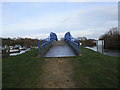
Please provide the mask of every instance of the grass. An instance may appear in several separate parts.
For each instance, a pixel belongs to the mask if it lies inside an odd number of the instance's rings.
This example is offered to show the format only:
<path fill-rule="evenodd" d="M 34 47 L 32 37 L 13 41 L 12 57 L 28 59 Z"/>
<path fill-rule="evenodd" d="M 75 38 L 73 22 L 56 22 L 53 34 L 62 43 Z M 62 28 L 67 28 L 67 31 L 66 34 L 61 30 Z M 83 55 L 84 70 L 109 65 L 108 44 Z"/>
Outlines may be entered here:
<path fill-rule="evenodd" d="M 43 63 L 43 59 L 41 58 L 37 58 L 36 56 L 38 51 L 37 49 L 35 50 L 29 51 L 23 54 L 15 56 L 8 57 L 3 59 L 2 62 L 2 82 L 3 88 L 35 88 L 39 80 L 40 82 L 40 79 L 37 79 L 41 76 L 42 72 L 41 66 Z"/>
<path fill-rule="evenodd" d="M 71 63 L 74 67 L 74 74 L 73 78 L 76 83 L 76 86 L 82 88 L 114 88 L 118 87 L 118 58 L 101 54 L 91 50 L 83 48 L 81 48 L 83 56 L 78 56 L 74 58 L 73 59 Z M 43 65 L 44 61 L 44 59 L 42 58 L 37 58 L 36 56 L 38 51 L 37 49 L 35 50 L 29 51 L 23 54 L 15 56 L 11 56 L 3 59 L 2 62 L 2 73 L 3 71 L 2 77 L 3 83 L 2 81 L 3 87 L 4 88 L 34 88 L 38 87 L 36 86 L 39 82 L 41 78 L 42 70 L 41 66 Z"/>
<path fill-rule="evenodd" d="M 72 60 L 72 63 L 74 67 L 74 75 L 73 79 L 75 80 L 76 84 L 77 87 L 86 88 L 117 88 L 118 86 L 118 57 L 115 57 L 104 55 L 100 53 L 93 51 L 89 49 L 83 48 L 81 48 L 81 49 L 83 56 L 79 56 L 73 59 L 75 60 Z"/>

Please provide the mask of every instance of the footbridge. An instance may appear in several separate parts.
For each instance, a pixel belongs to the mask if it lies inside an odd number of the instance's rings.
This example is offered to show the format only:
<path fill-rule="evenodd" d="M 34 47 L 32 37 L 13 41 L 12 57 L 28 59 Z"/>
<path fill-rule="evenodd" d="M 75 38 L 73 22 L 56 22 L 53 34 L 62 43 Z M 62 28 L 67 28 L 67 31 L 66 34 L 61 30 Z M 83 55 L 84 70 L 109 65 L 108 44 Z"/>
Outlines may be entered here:
<path fill-rule="evenodd" d="M 55 33 L 51 32 L 48 38 L 44 39 L 41 43 L 39 39 L 38 42 L 38 55 L 41 57 L 64 57 L 75 56 L 79 56 L 81 52 L 80 49 L 80 41 L 78 39 L 71 37 L 73 36 L 69 33 L 71 32 L 67 32 L 64 36 L 64 40 L 58 41 L 57 35 Z"/>

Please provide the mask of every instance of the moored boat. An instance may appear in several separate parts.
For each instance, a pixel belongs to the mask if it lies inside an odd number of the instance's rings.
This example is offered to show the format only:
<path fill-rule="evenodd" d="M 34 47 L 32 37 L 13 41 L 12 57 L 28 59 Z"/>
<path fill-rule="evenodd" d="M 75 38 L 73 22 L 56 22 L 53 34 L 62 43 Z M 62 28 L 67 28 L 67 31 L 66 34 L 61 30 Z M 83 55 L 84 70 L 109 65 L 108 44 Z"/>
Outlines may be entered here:
<path fill-rule="evenodd" d="M 26 48 L 24 47 L 19 47 L 20 50 L 26 50 Z"/>
<path fill-rule="evenodd" d="M 8 51 L 11 53 L 19 53 L 20 51 L 19 46 L 16 46 L 14 47 Z"/>
<path fill-rule="evenodd" d="M 20 51 L 20 49 L 12 49 L 8 51 L 11 53 L 19 53 Z"/>

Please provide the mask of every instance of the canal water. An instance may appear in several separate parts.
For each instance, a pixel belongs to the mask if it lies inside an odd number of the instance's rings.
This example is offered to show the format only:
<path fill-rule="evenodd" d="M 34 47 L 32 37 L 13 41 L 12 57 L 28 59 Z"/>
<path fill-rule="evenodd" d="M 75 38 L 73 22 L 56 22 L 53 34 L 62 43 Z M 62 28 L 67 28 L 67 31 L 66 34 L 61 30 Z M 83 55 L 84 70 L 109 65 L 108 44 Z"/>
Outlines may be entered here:
<path fill-rule="evenodd" d="M 120 51 L 118 50 L 113 50 L 107 49 L 103 49 L 103 54 L 110 56 L 120 57 Z M 93 47 L 84 47 L 90 49 L 97 52 L 97 47 L 95 46 Z M 102 53 L 101 51 L 100 53 Z"/>
<path fill-rule="evenodd" d="M 46 54 L 45 57 L 65 57 L 72 56 L 76 56 L 72 49 L 66 44 L 67 45 L 55 45 L 51 48 L 49 50 Z"/>

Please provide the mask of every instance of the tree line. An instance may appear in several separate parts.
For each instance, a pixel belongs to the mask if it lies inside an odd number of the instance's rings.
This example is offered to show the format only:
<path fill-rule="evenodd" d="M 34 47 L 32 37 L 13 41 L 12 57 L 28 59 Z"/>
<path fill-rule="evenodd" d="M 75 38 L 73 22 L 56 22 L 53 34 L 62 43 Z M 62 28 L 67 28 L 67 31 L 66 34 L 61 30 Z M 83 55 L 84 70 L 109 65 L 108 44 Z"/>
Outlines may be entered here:
<path fill-rule="evenodd" d="M 120 41 L 119 40 L 120 36 L 120 32 L 117 27 L 114 27 L 112 28 L 104 34 L 99 37 L 99 40 L 104 40 L 104 48 L 107 49 L 120 49 Z"/>
<path fill-rule="evenodd" d="M 86 47 L 84 46 L 92 47 L 96 45 L 96 40 L 94 39 L 88 39 L 85 37 L 78 37 L 78 41 L 79 39 L 82 47 L 83 46 Z"/>
<path fill-rule="evenodd" d="M 7 38 L 2 38 L 2 46 L 7 45 L 7 46 L 11 46 L 20 45 L 25 47 L 36 46 L 38 45 L 38 39 L 24 38 L 13 38 L 15 39 Z M 42 41 L 42 40 L 41 39 L 41 41 Z"/>
<path fill-rule="evenodd" d="M 104 48 L 107 49 L 120 49 L 120 44 L 119 40 L 120 36 L 120 32 L 117 27 L 114 27 L 112 28 L 104 34 L 99 37 L 99 40 L 104 40 Z M 38 46 L 38 39 L 24 38 L 12 38 L 14 39 L 8 38 L 2 38 L 2 46 L 6 45 L 10 46 L 19 45 L 26 47 L 34 46 Z M 82 46 L 91 46 L 89 47 L 94 46 L 96 45 L 95 41 L 97 40 L 92 39 L 88 39 L 85 37 L 82 37 L 78 38 L 82 44 Z M 42 40 L 40 40 L 41 42 L 39 43 L 42 43 Z"/>

